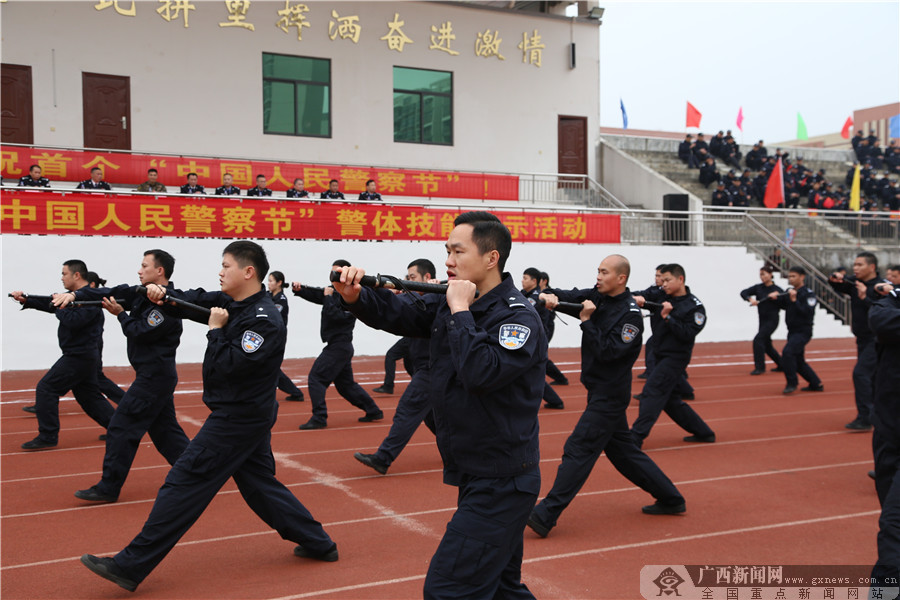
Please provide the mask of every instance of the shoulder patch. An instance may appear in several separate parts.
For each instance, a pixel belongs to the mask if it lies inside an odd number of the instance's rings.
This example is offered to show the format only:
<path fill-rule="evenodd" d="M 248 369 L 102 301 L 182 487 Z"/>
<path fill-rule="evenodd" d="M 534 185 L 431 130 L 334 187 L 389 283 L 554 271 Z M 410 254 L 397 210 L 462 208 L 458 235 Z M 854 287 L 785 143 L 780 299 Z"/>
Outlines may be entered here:
<path fill-rule="evenodd" d="M 639 333 L 639 329 L 635 326 L 631 324 L 625 324 L 622 330 L 621 334 L 621 338 L 624 343 L 630 343 L 636 339 Z"/>
<path fill-rule="evenodd" d="M 147 317 L 147 323 L 152 327 L 156 327 L 164 321 L 164 317 L 160 311 L 153 309 Z"/>
<path fill-rule="evenodd" d="M 807 297 L 807 302 L 810 307 L 814 307 L 816 304 L 817 300 L 815 296 L 816 295 L 811 295 Z"/>
<path fill-rule="evenodd" d="M 505 324 L 500 327 L 498 338 L 501 346 L 509 350 L 515 350 L 523 347 L 530 335 L 531 329 L 523 325 L 517 324 Z"/>
<path fill-rule="evenodd" d="M 243 333 L 241 344 L 243 350 L 247 353 L 252 353 L 258 350 L 264 342 L 264 337 L 253 331 L 248 330 Z"/>
<path fill-rule="evenodd" d="M 283 306 L 280 304 L 276 304 L 276 308 L 280 314 L 281 313 L 283 312 Z"/>
<path fill-rule="evenodd" d="M 695 311 L 694 316 L 694 321 L 696 325 L 701 326 L 705 323 L 706 318 L 705 314 L 699 311 Z"/>
<path fill-rule="evenodd" d="M 530 305 L 534 306 L 537 304 L 535 299 L 534 298 L 529 296 L 527 299 L 532 304 Z"/>

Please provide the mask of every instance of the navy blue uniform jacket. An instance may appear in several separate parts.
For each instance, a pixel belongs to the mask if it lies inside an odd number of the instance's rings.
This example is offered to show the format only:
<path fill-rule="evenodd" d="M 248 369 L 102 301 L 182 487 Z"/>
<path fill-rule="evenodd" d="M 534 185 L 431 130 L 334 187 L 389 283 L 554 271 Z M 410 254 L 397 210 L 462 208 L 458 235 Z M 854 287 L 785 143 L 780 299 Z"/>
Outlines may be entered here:
<path fill-rule="evenodd" d="M 900 363 L 900 291 L 896 290 L 874 303 L 868 313 L 868 324 L 876 337 L 876 348 L 879 360 L 874 383 L 874 406 L 875 418 L 879 433 L 896 441 L 900 436 L 900 375 L 900 371 L 897 367 Z"/>
<path fill-rule="evenodd" d="M 855 337 L 862 339 L 870 339 L 874 336 L 868 322 L 868 313 L 871 305 L 881 297 L 874 289 L 875 285 L 888 282 L 877 275 L 865 283 L 867 289 L 865 299 L 859 298 L 854 278 L 840 282 L 828 282 L 835 291 L 849 295 L 851 304 L 851 330 Z"/>
<path fill-rule="evenodd" d="M 796 301 L 792 302 L 788 295 L 783 296 L 774 301 L 785 311 L 785 322 L 788 328 L 788 333 L 804 333 L 812 336 L 814 318 L 817 301 L 815 294 L 811 289 L 805 286 L 801 286 L 797 291 Z"/>
<path fill-rule="evenodd" d="M 784 291 L 779 285 L 774 284 L 767 286 L 760 282 L 740 292 L 741 299 L 747 301 L 753 296 L 759 303 L 757 306 L 758 311 L 759 323 L 774 321 L 777 323 L 780 308 L 777 302 L 771 300 L 761 301 L 767 298 L 770 293 L 774 292 L 783 293 Z"/>
<path fill-rule="evenodd" d="M 690 292 L 690 288 L 686 287 L 686 294 L 680 297 L 666 296 L 664 300 L 669 302 L 674 306 L 667 318 L 661 320 L 658 331 L 654 331 L 654 336 L 659 336 L 656 342 L 656 356 L 661 357 L 673 357 L 690 360 L 696 337 L 705 326 L 706 320 L 705 308 L 700 300 Z"/>
<path fill-rule="evenodd" d="M 81 307 L 69 307 L 62 309 L 57 309 L 52 305 L 50 296 L 37 296 L 29 295 L 21 308 L 30 308 L 54 314 L 59 321 L 58 330 L 58 342 L 64 356 L 82 356 L 86 355 L 99 357 L 102 341 L 104 318 L 101 308 L 95 306 Z"/>
<path fill-rule="evenodd" d="M 347 311 L 338 293 L 334 292 L 332 296 L 325 296 L 323 289 L 306 286 L 301 286 L 300 292 L 295 290 L 294 294 L 308 301 L 322 305 L 322 311 L 320 327 L 320 336 L 323 343 L 352 342 L 354 328 L 356 321 L 356 317 Z"/>

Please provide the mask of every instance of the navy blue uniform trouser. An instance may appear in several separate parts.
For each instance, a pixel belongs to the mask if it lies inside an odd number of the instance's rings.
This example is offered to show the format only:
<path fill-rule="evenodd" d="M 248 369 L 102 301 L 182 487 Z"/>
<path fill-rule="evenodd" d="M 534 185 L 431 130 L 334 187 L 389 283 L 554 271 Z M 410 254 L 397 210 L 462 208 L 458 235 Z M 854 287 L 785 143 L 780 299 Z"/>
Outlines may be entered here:
<path fill-rule="evenodd" d="M 821 385 L 821 381 L 817 375 L 809 365 L 805 362 L 805 347 L 812 337 L 809 333 L 790 333 L 789 331 L 786 344 L 782 350 L 782 366 L 786 380 L 788 386 L 798 386 L 798 374 L 804 378 L 810 385 L 815 387 Z"/>
<path fill-rule="evenodd" d="M 628 426 L 626 411 L 630 399 L 626 396 L 622 401 L 602 397 L 596 394 L 589 394 L 586 408 L 565 444 L 563 457 L 551 490 L 534 510 L 541 522 L 551 527 L 555 526 L 559 517 L 584 485 L 601 453 L 605 451 L 608 459 L 615 468 L 630 481 L 664 504 L 672 505 L 682 503 L 684 499 L 671 481 L 651 459 L 636 444 Z"/>
<path fill-rule="evenodd" d="M 62 355 L 41 379 L 36 386 L 36 399 L 35 410 L 38 421 L 40 440 L 57 444 L 60 426 L 59 415 L 59 397 L 71 390 L 76 400 L 88 416 L 103 427 L 107 427 L 114 410 L 107 400 L 101 395 L 97 382 L 99 356 L 85 355 Z"/>
<path fill-rule="evenodd" d="M 430 372 L 427 368 L 417 371 L 398 402 L 390 431 L 379 447 L 375 454 L 378 459 L 389 466 L 396 459 L 408 443 L 419 426 L 432 409 L 429 393 Z M 428 427 L 434 431 L 433 426 Z"/>
<path fill-rule="evenodd" d="M 269 418 L 240 418 L 213 411 L 168 474 L 141 532 L 113 560 L 131 578 L 140 583 L 157 566 L 200 516 L 229 478 L 233 477 L 245 502 L 266 524 L 277 531 L 282 538 L 302 545 L 315 554 L 329 550 L 333 542 L 321 525 L 299 501 L 275 476 L 275 462 L 271 447 L 271 428 L 275 421 L 277 406 Z"/>
<path fill-rule="evenodd" d="M 775 348 L 772 342 L 772 335 L 777 328 L 778 324 L 778 319 L 772 319 L 760 322 L 758 332 L 754 338 L 752 344 L 755 370 L 765 370 L 765 357 L 769 356 L 777 367 L 781 367 L 781 357 Z"/>
<path fill-rule="evenodd" d="M 366 414 L 374 414 L 381 411 L 371 397 L 353 378 L 352 361 L 354 350 L 351 342 L 336 342 L 327 344 L 315 361 L 309 373 L 307 385 L 312 405 L 312 420 L 325 423 L 327 419 L 327 407 L 325 399 L 326 390 L 330 384 L 334 383 L 338 393 L 354 406 L 364 410 Z"/>
<path fill-rule="evenodd" d="M 459 486 L 457 508 L 437 549 L 431 560 L 424 585 L 425 600 L 450 599 L 487 600 L 495 598 L 512 599 L 534 599 L 533 595 L 521 581 L 521 568 L 523 553 L 523 530 L 540 491 L 540 470 L 536 467 L 526 473 L 514 477 L 498 478 L 487 478 L 465 475 Z"/>
<path fill-rule="evenodd" d="M 170 465 L 174 464 L 188 445 L 189 439 L 176 419 L 173 394 L 178 379 L 174 373 L 169 375 L 154 373 L 139 373 L 120 402 L 108 425 L 102 478 L 97 487 L 102 493 L 118 496 L 124 484 L 144 434 L 148 432 L 155 447 Z"/>
<path fill-rule="evenodd" d="M 872 573 L 873 577 L 883 578 L 892 577 L 895 581 L 900 575 L 900 447 L 895 432 L 883 432 L 876 423 L 873 438 L 873 451 L 875 462 L 875 485 L 882 512 L 879 519 L 879 531 L 877 537 L 878 558 Z"/>
<path fill-rule="evenodd" d="M 290 395 L 303 396 L 302 392 L 285 373 L 281 370 L 279 374 L 277 385 L 277 389 Z"/>
<path fill-rule="evenodd" d="M 681 399 L 676 384 L 684 375 L 687 364 L 684 358 L 666 357 L 657 357 L 658 362 L 648 376 L 641 395 L 639 414 L 631 429 L 639 446 L 649 434 L 651 429 L 663 411 L 677 424 L 691 434 L 699 436 L 710 436 L 715 434 L 693 409 Z"/>
<path fill-rule="evenodd" d="M 111 380 L 103 373 L 101 364 L 98 370 L 98 388 L 102 394 L 115 404 L 118 404 L 124 396 L 126 394 L 117 384 Z"/>
<path fill-rule="evenodd" d="M 649 375 L 657 364 L 656 353 L 656 347 L 652 336 L 647 342 L 645 346 L 645 372 Z M 685 371 L 676 383 L 675 392 L 680 395 L 693 395 L 695 390 L 689 382 Z"/>
<path fill-rule="evenodd" d="M 564 381 L 568 379 L 563 372 L 548 358 L 546 365 L 546 375 L 555 381 Z"/>
<path fill-rule="evenodd" d="M 383 386 L 389 388 L 393 388 L 395 383 L 396 369 L 396 361 L 403 359 L 404 368 L 411 374 L 412 368 L 410 360 L 410 340 L 406 338 L 400 338 L 396 343 L 389 348 L 385 356 L 384 363 L 385 374 Z"/>
<path fill-rule="evenodd" d="M 549 383 L 545 382 L 544 387 L 542 398 L 548 405 L 559 405 L 564 404 L 560 397 L 554 389 Z"/>
<path fill-rule="evenodd" d="M 858 359 L 852 373 L 857 411 L 857 419 L 870 424 L 873 407 L 874 388 L 873 383 L 878 359 L 876 351 L 874 337 L 857 338 L 857 353 Z"/>

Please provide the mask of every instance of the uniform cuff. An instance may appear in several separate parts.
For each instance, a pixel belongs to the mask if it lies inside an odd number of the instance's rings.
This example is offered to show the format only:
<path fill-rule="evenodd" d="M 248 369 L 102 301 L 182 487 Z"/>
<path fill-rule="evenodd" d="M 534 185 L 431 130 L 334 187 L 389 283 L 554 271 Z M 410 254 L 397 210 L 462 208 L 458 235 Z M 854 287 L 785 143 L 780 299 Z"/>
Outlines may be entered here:
<path fill-rule="evenodd" d="M 475 325 L 474 318 L 469 310 L 461 311 L 454 314 L 451 314 L 447 321 L 448 330 L 459 329 L 463 329 Z"/>

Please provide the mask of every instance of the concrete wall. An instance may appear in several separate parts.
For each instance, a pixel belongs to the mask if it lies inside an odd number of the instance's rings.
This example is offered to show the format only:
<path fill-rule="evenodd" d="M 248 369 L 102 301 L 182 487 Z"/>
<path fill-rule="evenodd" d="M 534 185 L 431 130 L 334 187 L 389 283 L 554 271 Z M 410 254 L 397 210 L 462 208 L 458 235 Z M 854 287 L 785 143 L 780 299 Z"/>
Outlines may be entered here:
<path fill-rule="evenodd" d="M 698 211 L 702 209 L 703 201 L 680 186 L 656 172 L 633 157 L 626 154 L 616 147 L 607 143 L 604 138 L 600 144 L 600 183 L 623 203 L 630 206 L 640 205 L 649 210 L 663 210 L 663 196 L 667 194 L 689 194 L 689 210 Z"/>

